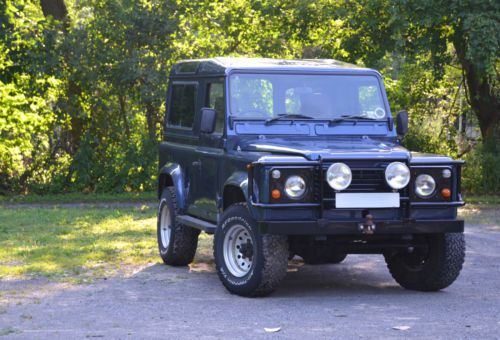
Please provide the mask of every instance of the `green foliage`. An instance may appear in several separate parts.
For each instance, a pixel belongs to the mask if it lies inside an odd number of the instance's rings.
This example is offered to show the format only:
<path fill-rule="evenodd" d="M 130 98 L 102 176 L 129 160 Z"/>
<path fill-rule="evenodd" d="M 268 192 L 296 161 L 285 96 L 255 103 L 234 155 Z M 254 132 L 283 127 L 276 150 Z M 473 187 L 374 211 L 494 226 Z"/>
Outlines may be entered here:
<path fill-rule="evenodd" d="M 500 176 L 498 176 L 498 169 L 500 169 L 500 154 L 492 152 L 485 148 L 479 147 L 466 155 L 465 159 L 468 165 L 463 169 L 463 181 L 462 185 L 465 191 L 475 194 L 482 193 L 498 194 L 500 191 Z"/>
<path fill-rule="evenodd" d="M 160 137 L 168 74 L 171 64 L 180 59 L 235 55 L 290 58 L 334 58 L 380 69 L 384 74 L 393 112 L 406 108 L 410 113 L 410 133 L 405 140 L 406 145 L 415 150 L 459 156 L 471 148 L 471 144 L 457 131 L 455 121 L 461 115 L 474 113 L 484 136 L 494 135 L 495 116 L 500 91 L 498 82 L 500 22 L 498 2 L 488 0 L 470 1 L 456 0 L 449 2 L 425 0 L 372 1 L 364 0 L 319 1 L 279 0 L 186 1 L 182 0 L 96 0 L 68 1 L 69 16 L 60 23 L 43 14 L 37 0 L 8 0 L 0 2 L 0 193 L 26 192 L 49 193 L 72 191 L 94 192 L 151 191 L 155 186 L 157 143 Z M 474 192 L 497 187 L 488 175 L 466 171 L 466 188 Z M 494 163 L 484 150 L 471 154 L 485 172 Z"/>
<path fill-rule="evenodd" d="M 439 80 L 432 71 L 425 68 L 419 61 L 413 64 L 406 64 L 401 67 L 398 81 L 387 81 L 387 90 L 390 101 L 393 105 L 394 112 L 404 109 L 409 108 L 410 118 L 409 134 L 404 139 L 405 146 L 412 150 L 449 155 L 455 158 L 460 150 L 457 144 L 457 132 L 454 122 L 466 111 L 463 106 L 463 92 L 460 85 L 462 76 L 453 68 L 447 68 L 444 76 Z"/>
<path fill-rule="evenodd" d="M 88 193 L 86 194 L 77 192 L 39 195 L 34 194 L 22 195 L 18 195 L 0 196 L 0 203 L 11 204 L 19 203 L 22 204 L 55 204 L 90 203 L 94 203 L 98 204 L 105 203 L 146 203 L 144 204 L 155 203 L 157 198 L 157 191 L 149 191 L 145 192 L 108 193 Z"/>

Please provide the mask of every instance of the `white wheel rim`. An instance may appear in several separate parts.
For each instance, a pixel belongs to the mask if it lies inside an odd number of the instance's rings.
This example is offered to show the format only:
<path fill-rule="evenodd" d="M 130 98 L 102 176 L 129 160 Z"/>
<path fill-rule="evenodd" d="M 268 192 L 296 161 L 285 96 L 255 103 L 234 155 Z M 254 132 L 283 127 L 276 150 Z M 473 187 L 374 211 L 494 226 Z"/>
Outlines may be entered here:
<path fill-rule="evenodd" d="M 171 230 L 171 218 L 170 211 L 166 205 L 164 205 L 161 210 L 160 225 L 160 230 L 161 242 L 164 249 L 168 248 L 170 242 Z"/>
<path fill-rule="evenodd" d="M 229 229 L 224 238 L 223 249 L 224 260 L 227 268 L 231 274 L 237 277 L 243 277 L 252 269 L 254 256 L 253 257 L 254 249 L 253 240 L 248 230 L 241 225 L 234 225 Z"/>

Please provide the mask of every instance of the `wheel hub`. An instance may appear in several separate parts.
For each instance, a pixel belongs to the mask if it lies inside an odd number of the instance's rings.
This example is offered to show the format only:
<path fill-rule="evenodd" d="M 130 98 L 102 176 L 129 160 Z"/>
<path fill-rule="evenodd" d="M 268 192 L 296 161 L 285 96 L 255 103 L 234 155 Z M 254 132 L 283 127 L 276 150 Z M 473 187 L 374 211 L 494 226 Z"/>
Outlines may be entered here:
<path fill-rule="evenodd" d="M 171 218 L 170 211 L 167 206 L 168 205 L 164 205 L 161 210 L 160 221 L 160 235 L 161 243 L 164 249 L 167 249 L 169 245 L 170 241 L 171 233 Z"/>
<path fill-rule="evenodd" d="M 229 272 L 236 277 L 243 277 L 250 271 L 253 265 L 254 246 L 250 231 L 241 225 L 234 225 L 229 227 L 224 238 L 223 247 L 223 255 L 225 264 Z"/>
<path fill-rule="evenodd" d="M 253 254 L 253 245 L 249 239 L 248 238 L 246 243 L 244 243 L 240 244 L 240 246 L 239 251 L 242 256 L 243 259 L 247 258 L 250 260 L 252 260 Z"/>

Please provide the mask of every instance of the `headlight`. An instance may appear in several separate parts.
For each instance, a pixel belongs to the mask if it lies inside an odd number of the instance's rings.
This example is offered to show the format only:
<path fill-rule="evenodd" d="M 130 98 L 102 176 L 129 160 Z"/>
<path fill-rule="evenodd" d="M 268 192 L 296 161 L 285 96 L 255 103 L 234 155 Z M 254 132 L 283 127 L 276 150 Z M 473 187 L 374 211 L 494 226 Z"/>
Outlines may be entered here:
<path fill-rule="evenodd" d="M 328 169 L 326 175 L 326 179 L 328 183 L 333 189 L 338 190 L 343 190 L 347 188 L 350 184 L 352 180 L 352 173 L 350 167 L 343 163 L 333 163 Z"/>
<path fill-rule="evenodd" d="M 436 186 L 435 179 L 431 176 L 426 174 L 422 174 L 418 176 L 417 177 L 415 183 L 415 190 L 417 194 L 418 195 L 422 197 L 427 197 L 434 193 Z"/>
<path fill-rule="evenodd" d="M 285 192 L 289 198 L 296 199 L 297 199 L 301 198 L 304 194 L 306 190 L 306 184 L 303 178 L 299 176 L 289 176 L 285 183 Z"/>
<path fill-rule="evenodd" d="M 404 163 L 398 162 L 393 162 L 388 165 L 385 171 L 385 178 L 388 185 L 394 189 L 398 190 L 403 188 L 409 183 L 410 179 L 410 171 L 408 167 Z"/>

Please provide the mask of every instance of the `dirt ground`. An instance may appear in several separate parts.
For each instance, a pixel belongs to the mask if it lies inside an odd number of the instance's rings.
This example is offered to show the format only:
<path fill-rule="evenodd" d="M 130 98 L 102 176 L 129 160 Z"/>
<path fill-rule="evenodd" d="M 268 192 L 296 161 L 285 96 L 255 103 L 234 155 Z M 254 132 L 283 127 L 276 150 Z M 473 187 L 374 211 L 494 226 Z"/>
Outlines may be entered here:
<path fill-rule="evenodd" d="M 136 270 L 131 276 L 110 278 L 83 285 L 51 282 L 43 278 L 27 280 L 0 281 L 0 335 L 9 338 L 167 338 L 171 339 L 268 338 L 403 338 L 499 339 L 500 330 L 500 209 L 490 207 L 485 209 L 471 208 L 461 211 L 466 220 L 467 257 L 461 276 L 452 286 L 441 292 L 427 293 L 407 291 L 399 287 L 390 276 L 381 255 L 350 255 L 344 263 L 337 265 L 307 266 L 297 259 L 290 263 L 288 276 L 278 290 L 269 297 L 255 299 L 243 298 L 229 294 L 219 282 L 210 257 L 202 254 L 193 268 L 173 268 L 156 263 Z M 272 334 L 264 328 L 275 328 Z M 208 249 L 210 244 L 201 244 Z"/>

